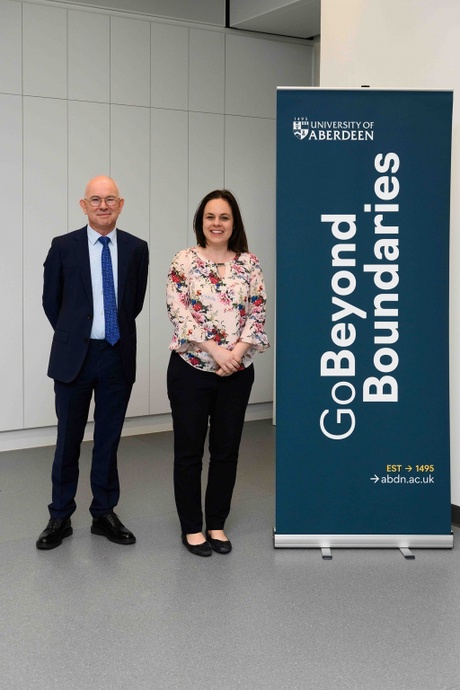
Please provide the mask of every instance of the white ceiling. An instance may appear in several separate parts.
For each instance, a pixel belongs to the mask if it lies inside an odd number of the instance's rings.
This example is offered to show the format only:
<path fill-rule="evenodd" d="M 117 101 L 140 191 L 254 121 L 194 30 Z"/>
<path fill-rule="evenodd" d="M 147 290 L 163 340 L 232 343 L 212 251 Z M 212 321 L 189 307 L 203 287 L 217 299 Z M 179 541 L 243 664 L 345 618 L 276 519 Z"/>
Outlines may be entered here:
<path fill-rule="evenodd" d="M 320 34 L 320 10 L 321 0 L 229 0 L 229 24 L 233 28 L 282 35 L 306 39 L 311 38 Z"/>
<path fill-rule="evenodd" d="M 321 0 L 44 0 L 52 4 L 76 4 L 88 7 L 126 12 L 156 17 L 202 23 L 224 27 L 228 19 L 230 28 L 308 39 L 320 34 L 320 10 Z M 31 0 L 37 2 L 43 2 L 43 0 Z"/>

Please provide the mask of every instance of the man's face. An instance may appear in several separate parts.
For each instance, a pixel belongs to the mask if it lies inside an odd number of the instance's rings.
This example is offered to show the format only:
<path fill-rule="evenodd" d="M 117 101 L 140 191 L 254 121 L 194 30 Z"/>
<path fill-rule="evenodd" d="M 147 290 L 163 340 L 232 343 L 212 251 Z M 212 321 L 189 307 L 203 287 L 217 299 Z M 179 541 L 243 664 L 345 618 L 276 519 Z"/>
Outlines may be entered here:
<path fill-rule="evenodd" d="M 85 192 L 85 198 L 80 201 L 81 208 L 88 217 L 88 222 L 92 228 L 102 235 L 107 235 L 115 228 L 118 217 L 120 214 L 124 204 L 124 200 L 119 197 L 119 192 L 115 183 L 112 179 L 105 177 L 98 177 L 90 181 L 87 186 Z"/>

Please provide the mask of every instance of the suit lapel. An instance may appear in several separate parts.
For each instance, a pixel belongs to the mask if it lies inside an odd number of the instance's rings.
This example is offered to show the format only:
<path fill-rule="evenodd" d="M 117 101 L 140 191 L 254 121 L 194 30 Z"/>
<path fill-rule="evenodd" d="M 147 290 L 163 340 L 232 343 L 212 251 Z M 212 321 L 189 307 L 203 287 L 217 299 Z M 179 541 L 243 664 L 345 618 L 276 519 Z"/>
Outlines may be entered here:
<path fill-rule="evenodd" d="M 82 279 L 82 281 L 91 305 L 93 304 L 91 273 L 90 265 L 88 243 L 87 228 L 86 226 L 74 234 L 75 242 L 75 250 L 77 261 Z"/>
<path fill-rule="evenodd" d="M 118 302 L 119 306 L 123 302 L 123 297 L 127 276 L 130 257 L 129 246 L 130 242 L 129 235 L 122 231 L 117 229 L 117 240 L 118 262 Z"/>

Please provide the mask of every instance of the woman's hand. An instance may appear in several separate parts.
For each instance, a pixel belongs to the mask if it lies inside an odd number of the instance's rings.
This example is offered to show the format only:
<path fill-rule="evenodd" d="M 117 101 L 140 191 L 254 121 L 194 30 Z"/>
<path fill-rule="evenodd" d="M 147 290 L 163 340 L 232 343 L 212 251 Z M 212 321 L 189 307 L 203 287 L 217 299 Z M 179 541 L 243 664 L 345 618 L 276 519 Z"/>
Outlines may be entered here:
<path fill-rule="evenodd" d="M 244 355 L 250 347 L 250 343 L 238 342 L 231 351 L 224 347 L 219 345 L 214 341 L 210 340 L 200 344 L 201 349 L 207 351 L 214 359 L 218 366 L 216 374 L 220 376 L 229 376 L 240 370 L 242 360 Z"/>
<path fill-rule="evenodd" d="M 227 350 L 225 347 L 217 345 L 210 353 L 218 366 L 216 373 L 221 376 L 229 376 L 239 370 L 241 365 L 241 358 L 233 351 Z"/>
<path fill-rule="evenodd" d="M 220 376 L 229 376 L 239 370 L 242 356 L 236 347 L 232 351 L 220 345 L 215 340 L 207 340 L 207 341 L 196 343 L 200 348 L 210 354 L 213 358 L 218 366 L 216 373 Z"/>

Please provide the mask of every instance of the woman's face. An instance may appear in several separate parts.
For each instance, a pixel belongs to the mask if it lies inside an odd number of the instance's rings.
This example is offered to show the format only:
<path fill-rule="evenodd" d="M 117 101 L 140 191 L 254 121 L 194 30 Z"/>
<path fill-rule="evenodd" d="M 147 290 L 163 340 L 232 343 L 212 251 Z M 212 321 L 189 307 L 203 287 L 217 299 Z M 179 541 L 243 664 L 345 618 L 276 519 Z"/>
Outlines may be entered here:
<path fill-rule="evenodd" d="M 219 248 L 223 246 L 227 247 L 233 231 L 233 217 L 230 205 L 225 199 L 211 199 L 205 206 L 203 214 L 203 231 L 206 241 L 206 246 Z"/>

